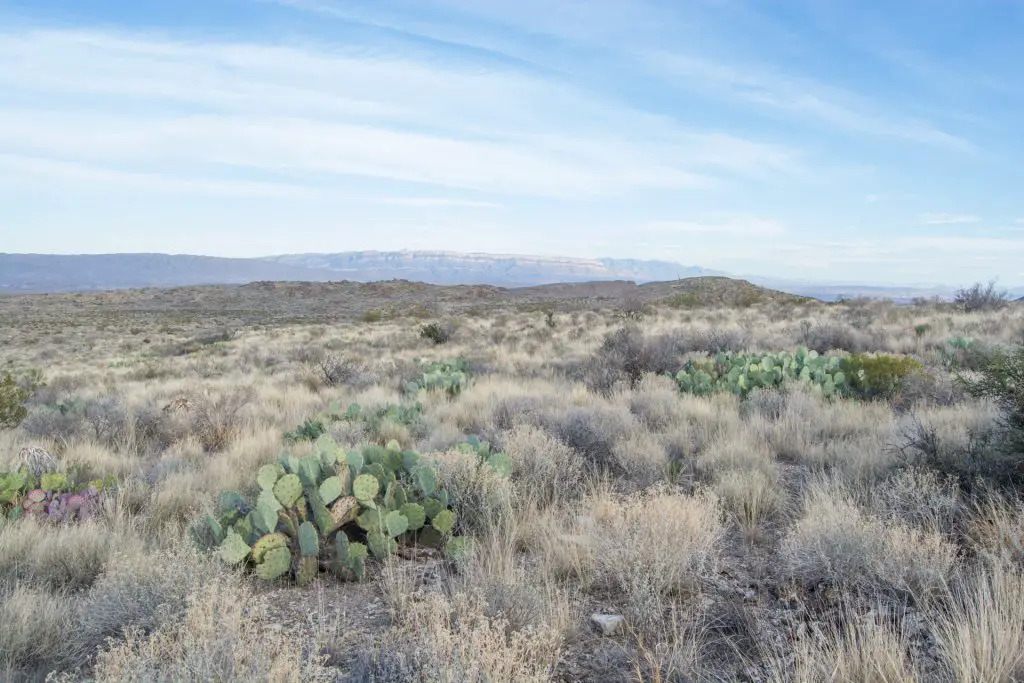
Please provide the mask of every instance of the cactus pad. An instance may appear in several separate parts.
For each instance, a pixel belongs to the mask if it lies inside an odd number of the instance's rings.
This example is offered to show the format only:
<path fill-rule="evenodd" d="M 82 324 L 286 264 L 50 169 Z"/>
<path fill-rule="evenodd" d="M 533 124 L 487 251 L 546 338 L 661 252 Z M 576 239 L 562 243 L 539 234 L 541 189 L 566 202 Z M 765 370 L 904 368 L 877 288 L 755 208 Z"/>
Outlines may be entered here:
<path fill-rule="evenodd" d="M 279 547 L 266 552 L 261 563 L 256 565 L 255 572 L 258 577 L 267 580 L 272 580 L 280 577 L 289 571 L 291 563 L 291 551 L 286 547 Z"/>
<path fill-rule="evenodd" d="M 341 479 L 336 476 L 331 476 L 319 484 L 319 493 L 325 505 L 333 502 L 344 493 Z"/>
<path fill-rule="evenodd" d="M 455 514 L 452 510 L 444 509 L 432 518 L 432 526 L 441 533 L 446 535 L 451 533 L 454 527 L 455 519 Z"/>
<path fill-rule="evenodd" d="M 70 483 L 66 474 L 57 472 L 43 473 L 40 480 L 40 488 L 47 491 L 67 491 L 70 487 Z"/>
<path fill-rule="evenodd" d="M 291 507 L 298 499 L 302 493 L 302 483 L 298 475 L 294 474 L 289 474 L 280 478 L 275 484 L 273 488 L 273 492 L 278 501 L 285 507 Z"/>
<path fill-rule="evenodd" d="M 272 533 L 262 536 L 252 547 L 252 552 L 253 558 L 256 563 L 260 563 L 264 561 L 265 555 L 270 551 L 275 549 L 288 547 L 288 537 L 281 533 Z"/>
<path fill-rule="evenodd" d="M 321 465 L 319 457 L 312 455 L 299 460 L 297 473 L 303 485 L 308 486 L 318 486 L 321 476 Z"/>
<path fill-rule="evenodd" d="M 409 528 L 409 520 L 398 511 L 394 510 L 385 514 L 384 521 L 384 526 L 389 536 L 393 538 L 397 537 L 406 532 Z"/>
<path fill-rule="evenodd" d="M 408 521 L 408 526 L 409 530 L 417 531 L 424 526 L 426 519 L 426 514 L 423 506 L 416 503 L 406 503 L 400 507 L 399 511 Z"/>
<path fill-rule="evenodd" d="M 437 489 L 437 477 L 433 468 L 425 466 L 420 466 L 415 473 L 415 477 L 416 483 L 420 490 L 423 496 L 428 497 L 433 495 Z"/>
<path fill-rule="evenodd" d="M 378 480 L 375 476 L 367 474 L 357 476 L 353 483 L 353 493 L 356 499 L 361 502 L 372 501 L 377 495 L 380 489 L 380 485 Z"/>
<path fill-rule="evenodd" d="M 316 528 L 309 522 L 305 522 L 299 526 L 298 535 L 300 554 L 308 557 L 310 556 L 315 557 L 319 555 L 319 538 Z"/>
<path fill-rule="evenodd" d="M 279 478 L 285 474 L 284 469 L 280 464 L 269 464 L 260 468 L 257 474 L 257 483 L 262 490 L 271 490 Z"/>
<path fill-rule="evenodd" d="M 365 531 L 370 532 L 379 530 L 380 526 L 380 515 L 378 510 L 370 508 L 364 511 L 357 519 L 357 524 Z"/>
<path fill-rule="evenodd" d="M 219 508 L 221 512 L 227 512 L 233 510 L 241 510 L 245 508 L 245 503 L 244 499 L 237 491 L 225 490 L 220 493 L 219 500 Z"/>
<path fill-rule="evenodd" d="M 247 558 L 251 551 L 250 547 L 246 543 L 239 534 L 232 529 L 229 529 L 224 540 L 219 547 L 218 554 L 222 560 L 228 564 L 233 565 L 239 564 Z"/>
<path fill-rule="evenodd" d="M 296 584 L 301 587 L 307 585 L 315 579 L 319 571 L 319 565 L 316 556 L 299 556 L 297 569 L 295 574 L 296 578 Z"/>

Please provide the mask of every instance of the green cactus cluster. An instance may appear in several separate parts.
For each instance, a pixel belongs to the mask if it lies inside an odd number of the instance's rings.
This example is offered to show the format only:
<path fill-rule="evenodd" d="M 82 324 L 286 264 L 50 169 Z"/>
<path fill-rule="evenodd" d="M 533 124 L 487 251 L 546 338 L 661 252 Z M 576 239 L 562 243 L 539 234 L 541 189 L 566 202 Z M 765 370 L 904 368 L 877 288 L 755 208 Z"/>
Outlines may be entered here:
<path fill-rule="evenodd" d="M 403 404 L 386 404 L 370 409 L 365 409 L 357 403 L 351 404 L 343 411 L 339 402 L 333 403 L 329 409 L 321 414 L 307 419 L 293 430 L 285 434 L 285 440 L 289 442 L 315 441 L 328 432 L 328 425 L 339 422 L 360 423 L 366 424 L 370 432 L 378 431 L 383 423 L 388 422 L 412 427 L 420 422 L 422 415 L 422 405 L 419 401 Z"/>
<path fill-rule="evenodd" d="M 283 452 L 275 463 L 262 466 L 255 476 L 259 491 L 252 504 L 235 491 L 223 491 L 219 498 L 219 513 L 205 518 L 205 534 L 222 560 L 231 565 L 250 564 L 258 577 L 269 580 L 289 575 L 301 586 L 312 581 L 323 567 L 344 580 L 358 581 L 364 579 L 366 557 L 385 558 L 404 546 L 451 548 L 453 552 L 464 552 L 469 541 L 455 538 L 455 514 L 449 507 L 448 494 L 438 487 L 436 471 L 414 451 L 403 451 L 395 441 L 385 446 L 369 445 L 346 453 L 328 434 L 318 437 L 311 454 L 300 458 Z"/>
<path fill-rule="evenodd" d="M 801 347 L 794 353 L 787 352 L 773 353 L 744 353 L 722 352 L 708 359 L 689 361 L 674 377 L 683 392 L 699 395 L 707 395 L 719 392 L 730 392 L 744 397 L 755 388 L 772 388 L 780 386 L 786 379 L 803 382 L 827 397 L 846 394 L 850 388 L 839 356 L 821 356 L 815 351 Z"/>
<path fill-rule="evenodd" d="M 470 375 L 469 363 L 463 358 L 451 359 L 424 363 L 421 368 L 421 374 L 416 380 L 405 383 L 404 390 L 407 395 L 417 395 L 421 390 L 432 391 L 443 391 L 451 397 L 455 397 L 468 386 Z"/>
<path fill-rule="evenodd" d="M 0 471 L 0 527 L 28 515 L 36 518 L 57 522 L 86 519 L 99 513 L 109 493 L 117 487 L 118 481 L 113 477 L 82 482 L 64 472 L 42 472 L 38 477 L 24 464 L 15 471 Z"/>
<path fill-rule="evenodd" d="M 494 450 L 489 442 L 482 440 L 475 435 L 470 435 L 465 442 L 461 443 L 455 447 L 459 451 L 476 455 L 478 459 L 478 465 L 482 467 L 489 467 L 501 476 L 507 478 L 512 475 L 512 463 L 510 458 L 505 454 Z"/>

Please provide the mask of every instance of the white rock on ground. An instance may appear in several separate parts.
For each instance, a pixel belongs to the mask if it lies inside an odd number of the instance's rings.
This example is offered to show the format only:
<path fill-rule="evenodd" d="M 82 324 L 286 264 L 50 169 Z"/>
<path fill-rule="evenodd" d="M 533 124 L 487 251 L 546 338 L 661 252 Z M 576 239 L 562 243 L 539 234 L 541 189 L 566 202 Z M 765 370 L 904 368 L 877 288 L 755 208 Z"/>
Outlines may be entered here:
<path fill-rule="evenodd" d="M 609 636 L 613 635 L 619 631 L 624 624 L 624 617 L 617 615 L 593 614 L 591 617 L 591 623 L 596 626 L 602 635 Z"/>

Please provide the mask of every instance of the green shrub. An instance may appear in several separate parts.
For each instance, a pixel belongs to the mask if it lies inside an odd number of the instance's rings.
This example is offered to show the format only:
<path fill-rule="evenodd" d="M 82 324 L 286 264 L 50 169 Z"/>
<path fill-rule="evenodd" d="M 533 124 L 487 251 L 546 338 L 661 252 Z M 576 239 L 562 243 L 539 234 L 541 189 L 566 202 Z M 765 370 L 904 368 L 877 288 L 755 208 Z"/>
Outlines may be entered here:
<path fill-rule="evenodd" d="M 293 442 L 306 440 L 311 441 L 315 441 L 327 431 L 326 427 L 321 419 L 315 418 L 307 418 L 304 423 L 293 430 L 286 433 L 284 437 L 286 441 Z"/>
<path fill-rule="evenodd" d="M 897 397 L 906 379 L 912 375 L 923 371 L 923 365 L 914 358 L 884 354 L 871 354 L 856 353 L 842 359 L 840 365 L 847 378 L 847 382 L 854 394 L 865 399 L 891 399 Z"/>
<path fill-rule="evenodd" d="M 981 364 L 976 375 L 972 377 L 959 376 L 959 380 L 973 396 L 993 399 L 1003 411 L 1002 425 L 1005 429 L 1009 447 L 1018 455 L 1024 454 L 1024 343 L 1011 350 L 999 350 L 991 352 Z"/>
<path fill-rule="evenodd" d="M 430 323 L 420 327 L 419 333 L 421 338 L 429 340 L 436 345 L 448 343 L 451 339 L 453 331 L 449 325 L 443 325 L 439 323 Z"/>
<path fill-rule="evenodd" d="M 0 429 L 12 429 L 20 425 L 28 413 L 25 403 L 29 397 L 29 391 L 20 385 L 11 374 L 6 373 L 0 381 Z"/>
<path fill-rule="evenodd" d="M 380 310 L 372 309 L 374 310 L 369 310 L 364 313 L 361 318 L 363 322 L 368 323 L 375 323 L 380 322 L 383 318 L 383 314 Z"/>

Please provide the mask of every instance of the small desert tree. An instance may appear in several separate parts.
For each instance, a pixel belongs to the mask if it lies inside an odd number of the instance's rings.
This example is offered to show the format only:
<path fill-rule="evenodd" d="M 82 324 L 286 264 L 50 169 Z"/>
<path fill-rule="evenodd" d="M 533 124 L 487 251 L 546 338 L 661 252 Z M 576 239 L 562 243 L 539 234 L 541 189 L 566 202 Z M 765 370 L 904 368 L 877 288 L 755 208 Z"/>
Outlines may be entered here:
<path fill-rule="evenodd" d="M 1006 306 L 1008 301 L 1008 293 L 1004 290 L 996 290 L 995 281 L 991 281 L 986 285 L 976 283 L 970 287 L 958 289 L 954 297 L 954 303 L 965 312 L 997 310 Z"/>

